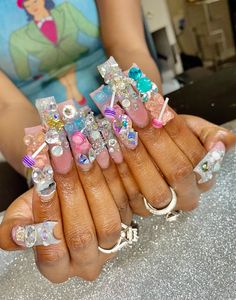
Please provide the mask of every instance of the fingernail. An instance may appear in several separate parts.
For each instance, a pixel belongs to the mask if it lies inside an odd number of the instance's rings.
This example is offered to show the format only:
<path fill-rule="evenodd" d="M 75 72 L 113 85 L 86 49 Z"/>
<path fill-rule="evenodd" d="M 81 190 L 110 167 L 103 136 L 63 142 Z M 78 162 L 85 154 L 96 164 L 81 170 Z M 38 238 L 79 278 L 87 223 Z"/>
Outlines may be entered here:
<path fill-rule="evenodd" d="M 73 133 L 71 137 L 70 136 L 72 150 L 74 154 L 77 166 L 81 168 L 81 170 L 85 171 L 89 171 L 92 167 L 92 164 L 96 158 L 96 155 L 85 135 L 79 131 L 77 131 Z"/>
<path fill-rule="evenodd" d="M 107 150 L 108 149 L 104 149 L 97 155 L 96 159 L 98 163 L 102 169 L 107 169 L 109 167 L 110 161 L 109 154 Z"/>
<path fill-rule="evenodd" d="M 22 247 L 25 247 L 25 232 L 24 227 L 20 226 L 16 226 L 12 228 L 12 238 L 14 242 L 18 245 Z"/>
<path fill-rule="evenodd" d="M 55 238 L 53 233 L 55 226 L 59 223 L 57 222 L 49 221 L 45 221 L 45 222 L 37 224 L 22 226 L 17 226 L 13 227 L 12 232 L 12 238 L 15 243 L 20 246 L 28 248 L 32 248 L 32 247 L 41 245 L 46 246 L 47 246 L 59 243 L 60 241 Z"/>
<path fill-rule="evenodd" d="M 160 128 L 166 125 L 170 120 L 174 118 L 173 114 L 170 110 L 167 104 L 168 104 L 169 98 L 164 101 L 163 97 L 158 92 L 158 88 L 154 82 L 153 82 L 147 77 L 143 74 L 141 70 L 138 66 L 134 64 L 126 73 L 128 73 L 128 77 L 134 81 L 134 85 L 136 89 L 141 96 L 142 102 L 144 102 L 145 107 L 150 113 L 153 119 L 152 124 L 154 128 Z"/>
<path fill-rule="evenodd" d="M 116 164 L 119 164 L 123 162 L 123 155 L 118 142 L 113 132 L 111 124 L 107 119 L 103 118 L 98 120 L 99 129 L 106 144 L 106 146 L 111 157 Z"/>
<path fill-rule="evenodd" d="M 200 177 L 198 183 L 203 183 L 207 182 L 213 178 L 214 173 L 216 173 L 220 171 L 221 165 L 222 164 L 225 153 L 225 145 L 220 141 L 216 143 L 206 155 L 198 164 L 194 169 L 194 173 L 195 171 Z"/>
<path fill-rule="evenodd" d="M 125 115 L 123 110 L 119 105 L 115 104 L 113 108 L 115 115 L 114 117 L 109 116 L 105 112 L 107 107 L 109 106 L 111 97 L 111 91 L 109 87 L 105 86 L 101 86 L 101 87 L 89 95 L 91 96 L 91 97 L 102 113 L 112 125 L 115 134 L 122 143 L 129 149 L 134 149 L 137 147 L 138 141 L 138 134 L 132 127 L 132 122 L 130 118 L 126 115 Z"/>
<path fill-rule="evenodd" d="M 24 142 L 27 147 L 27 156 L 31 157 L 33 162 L 33 167 L 31 176 L 36 190 L 42 202 L 46 202 L 50 201 L 53 197 L 56 191 L 56 184 L 53 178 L 54 173 L 52 168 L 50 162 L 48 154 L 48 147 L 40 147 L 45 140 L 45 136 L 42 131 L 42 127 L 39 126 L 31 128 L 26 128 L 25 131 L 26 135 L 24 138 Z M 38 155 L 34 156 L 38 151 L 40 148 L 41 150 Z"/>
<path fill-rule="evenodd" d="M 64 129 L 64 124 L 60 117 L 59 111 L 57 107 L 57 104 L 54 97 L 47 97 L 49 98 L 44 98 L 36 100 L 36 106 L 40 115 L 42 121 L 46 130 L 47 130 L 46 137 L 46 141 L 49 145 L 53 165 L 57 173 L 62 174 L 67 174 L 71 170 L 72 166 L 72 162 L 73 160 L 70 149 Z"/>

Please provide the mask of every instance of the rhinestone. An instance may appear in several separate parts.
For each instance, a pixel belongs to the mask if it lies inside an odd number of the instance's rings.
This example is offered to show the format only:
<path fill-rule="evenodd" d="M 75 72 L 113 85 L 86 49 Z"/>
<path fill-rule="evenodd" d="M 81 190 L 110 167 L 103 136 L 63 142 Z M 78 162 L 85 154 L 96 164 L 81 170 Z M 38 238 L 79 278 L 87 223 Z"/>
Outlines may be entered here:
<path fill-rule="evenodd" d="M 203 172 L 205 172 L 209 171 L 209 166 L 208 162 L 205 162 L 203 163 L 201 169 L 202 167 Z"/>
<path fill-rule="evenodd" d="M 50 165 L 46 165 L 43 170 L 43 174 L 46 180 L 51 180 L 53 177 L 53 170 L 51 166 Z"/>
<path fill-rule="evenodd" d="M 72 105 L 65 105 L 63 109 L 63 115 L 65 119 L 73 119 L 76 115 L 76 110 L 74 106 Z"/>
<path fill-rule="evenodd" d="M 213 168 L 213 172 L 219 172 L 221 168 L 221 164 L 218 162 L 216 163 L 215 164 Z"/>
<path fill-rule="evenodd" d="M 212 157 L 216 160 L 219 160 L 221 157 L 220 153 L 216 151 L 212 153 Z"/>
<path fill-rule="evenodd" d="M 55 102 L 50 102 L 48 106 L 48 109 L 52 112 L 56 111 L 54 112 L 56 112 L 57 110 L 57 106 Z"/>
<path fill-rule="evenodd" d="M 122 106 L 126 109 L 128 109 L 129 108 L 131 103 L 130 102 L 128 99 L 124 99 L 122 102 Z"/>
<path fill-rule="evenodd" d="M 33 170 L 32 175 L 32 180 L 35 182 L 33 183 L 38 183 L 42 181 L 44 179 L 43 172 L 38 168 L 37 168 Z"/>
<path fill-rule="evenodd" d="M 24 227 L 19 226 L 16 231 L 16 240 L 20 242 L 25 242 L 25 231 Z"/>
<path fill-rule="evenodd" d="M 117 140 L 113 139 L 111 139 L 108 141 L 108 145 L 112 147 L 115 147 L 117 144 Z"/>
<path fill-rule="evenodd" d="M 57 130 L 53 129 L 51 129 L 46 133 L 45 138 L 46 142 L 49 144 L 55 144 L 60 142 L 60 136 Z"/>
<path fill-rule="evenodd" d="M 96 140 L 101 138 L 100 132 L 98 131 L 92 131 L 91 134 L 92 139 Z"/>
<path fill-rule="evenodd" d="M 34 246 L 36 242 L 36 238 L 37 236 L 35 226 L 31 225 L 30 225 L 26 227 L 25 234 L 25 243 L 26 247 L 30 248 Z"/>
<path fill-rule="evenodd" d="M 128 76 L 134 80 L 136 81 L 141 78 L 142 74 L 142 72 L 139 68 L 133 67 L 129 70 Z"/>
<path fill-rule="evenodd" d="M 96 155 L 94 150 L 91 148 L 90 149 L 88 155 L 89 155 L 89 159 L 91 163 L 96 159 Z"/>
<path fill-rule="evenodd" d="M 145 93 L 151 90 L 152 88 L 152 83 L 150 79 L 146 77 L 144 77 L 140 78 L 137 82 L 137 88 L 140 92 Z"/>
<path fill-rule="evenodd" d="M 63 155 L 63 149 L 61 145 L 55 145 L 57 146 L 53 146 L 50 152 L 51 152 L 52 155 L 56 157 L 59 157 Z"/>
<path fill-rule="evenodd" d="M 87 156 L 83 154 L 81 155 L 80 155 L 79 159 L 79 163 L 82 164 L 89 164 L 90 162 Z"/>

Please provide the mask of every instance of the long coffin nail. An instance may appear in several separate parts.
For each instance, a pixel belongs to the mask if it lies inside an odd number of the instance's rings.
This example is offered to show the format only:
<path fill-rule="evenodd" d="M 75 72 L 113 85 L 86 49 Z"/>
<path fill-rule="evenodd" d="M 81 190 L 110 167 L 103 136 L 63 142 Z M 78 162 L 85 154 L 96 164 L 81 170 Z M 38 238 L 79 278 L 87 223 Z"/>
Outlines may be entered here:
<path fill-rule="evenodd" d="M 123 162 L 123 155 L 119 144 L 113 132 L 111 124 L 107 119 L 103 118 L 104 119 L 98 119 L 97 122 L 98 120 L 99 129 L 102 134 L 104 140 L 106 144 L 106 146 L 110 155 L 114 161 L 115 163 L 119 164 Z"/>
<path fill-rule="evenodd" d="M 194 169 L 194 173 L 195 172 L 200 175 L 200 178 L 198 182 L 199 184 L 207 182 L 213 178 L 214 173 L 216 173 L 220 171 L 221 166 L 225 153 L 226 149 L 224 144 L 221 142 L 217 142 L 201 161 L 198 164 Z"/>
<path fill-rule="evenodd" d="M 114 58 L 110 57 L 106 62 L 98 67 L 98 69 L 105 82 L 110 86 L 111 90 L 116 92 L 116 96 L 117 100 L 132 120 L 137 127 L 143 128 L 148 125 L 149 119 L 148 114 L 143 104 L 140 96 L 133 88 L 131 84 L 133 83 L 133 79 L 131 79 L 122 72 Z"/>
<path fill-rule="evenodd" d="M 135 149 L 138 144 L 138 134 L 132 127 L 132 122 L 130 118 L 125 114 L 122 108 L 118 104 L 114 104 L 112 109 L 108 112 L 108 107 L 111 101 L 111 96 L 108 90 L 107 86 L 103 86 L 98 89 L 92 93 L 90 95 L 93 100 L 102 113 L 111 123 L 115 134 L 128 149 Z"/>
<path fill-rule="evenodd" d="M 75 155 L 77 164 L 82 170 L 87 171 L 91 169 L 93 161 L 96 159 L 101 168 L 107 168 L 109 165 L 109 155 L 106 148 L 105 149 L 105 144 L 99 131 L 98 126 L 95 119 L 93 114 L 88 107 L 78 108 L 73 100 L 69 100 L 65 102 L 60 104 L 59 107 L 60 112 L 65 123 L 65 130 L 66 130 L 70 140 L 74 155 Z"/>
<path fill-rule="evenodd" d="M 49 98 L 44 98 L 36 100 L 36 106 L 39 112 L 41 119 L 46 130 L 46 141 L 49 145 L 53 165 L 57 173 L 62 174 L 67 174 L 71 170 L 72 166 L 72 162 L 73 160 L 70 149 L 64 129 L 64 125 L 60 117 L 55 99 L 52 97 L 47 97 Z"/>
<path fill-rule="evenodd" d="M 23 160 L 26 166 L 28 163 L 28 167 L 32 168 L 32 179 L 35 186 L 37 192 L 42 202 L 48 202 L 54 196 L 56 189 L 56 184 L 53 178 L 53 172 L 48 155 L 48 148 L 45 142 L 45 136 L 40 125 L 32 128 L 26 128 L 25 131 L 26 134 L 24 138 L 24 142 L 27 148 L 27 154 Z"/>
<path fill-rule="evenodd" d="M 139 69 L 137 65 L 133 65 L 127 72 L 129 78 L 133 80 L 133 85 L 137 92 L 141 97 L 141 98 L 144 103 L 146 108 L 150 113 L 152 117 L 152 125 L 156 128 L 160 128 L 166 125 L 170 120 L 174 118 L 173 113 L 169 109 L 168 104 L 169 98 L 164 99 L 158 92 L 158 88 L 155 83 L 154 83 L 147 77 L 142 73 L 141 69 Z"/>
<path fill-rule="evenodd" d="M 53 232 L 55 227 L 58 223 L 59 222 L 47 221 L 42 223 L 30 225 L 22 226 L 17 226 L 12 229 L 12 238 L 15 243 L 20 246 L 28 248 L 31 248 L 35 246 L 41 246 L 39 245 L 47 246 L 55 244 L 57 244 L 61 241 L 55 238 Z"/>

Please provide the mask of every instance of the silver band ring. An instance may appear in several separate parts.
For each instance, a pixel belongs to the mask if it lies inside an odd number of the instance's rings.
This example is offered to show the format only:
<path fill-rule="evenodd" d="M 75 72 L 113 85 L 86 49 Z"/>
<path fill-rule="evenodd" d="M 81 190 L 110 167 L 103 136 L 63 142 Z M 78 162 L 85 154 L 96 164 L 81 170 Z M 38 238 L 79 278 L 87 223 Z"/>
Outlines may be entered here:
<path fill-rule="evenodd" d="M 108 249 L 103 248 L 99 246 L 98 245 L 98 249 L 102 252 L 106 254 L 110 254 L 115 253 L 119 251 L 124 247 L 128 245 L 132 245 L 134 243 L 132 242 L 137 242 L 139 237 L 138 232 L 138 226 L 136 223 L 132 222 L 130 226 L 128 226 L 122 223 L 121 224 L 122 229 L 121 230 L 121 235 L 118 241 L 112 248 Z"/>
<path fill-rule="evenodd" d="M 153 207 L 147 200 L 145 197 L 143 198 L 145 206 L 148 211 L 154 215 L 161 216 L 166 215 L 170 213 L 175 209 L 177 202 L 177 196 L 173 188 L 169 187 L 172 195 L 172 198 L 168 206 L 162 209 L 158 209 Z"/>

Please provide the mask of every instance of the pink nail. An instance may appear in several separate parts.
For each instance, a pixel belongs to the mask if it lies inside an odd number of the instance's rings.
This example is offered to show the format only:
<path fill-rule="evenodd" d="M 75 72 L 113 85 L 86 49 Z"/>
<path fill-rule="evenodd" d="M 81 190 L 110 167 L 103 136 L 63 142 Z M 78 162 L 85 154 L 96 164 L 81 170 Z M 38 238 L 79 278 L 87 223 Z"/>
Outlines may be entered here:
<path fill-rule="evenodd" d="M 131 101 L 127 99 L 124 99 L 119 101 L 121 105 L 124 109 L 126 113 L 127 113 L 134 123 L 136 125 L 141 128 L 143 128 L 147 126 L 149 122 L 149 119 L 147 111 L 144 106 L 139 96 L 137 99 L 134 99 Z"/>
<path fill-rule="evenodd" d="M 98 155 L 97 155 L 96 159 L 98 163 L 102 169 L 107 169 L 109 167 L 110 161 L 109 154 L 107 150 L 108 149 L 103 149 L 101 153 Z"/>
<path fill-rule="evenodd" d="M 63 150 L 63 154 L 61 155 L 57 155 L 61 153 L 59 153 L 60 149 L 59 151 L 52 152 L 53 147 L 50 147 L 51 153 L 51 157 L 54 168 L 57 173 L 64 175 L 66 174 L 71 170 L 72 166 L 73 159 L 72 156 L 70 149 L 61 149 Z M 57 147 L 56 145 L 55 147 Z M 56 154 L 57 152 L 58 154 Z"/>
<path fill-rule="evenodd" d="M 226 149 L 226 148 L 223 142 L 220 141 L 218 142 L 212 147 L 210 151 L 213 152 L 211 151 L 216 151 L 216 150 L 220 151 L 224 151 L 225 153 Z"/>

